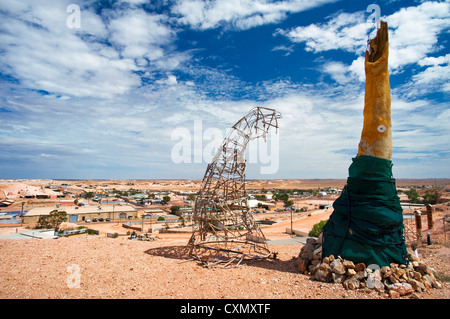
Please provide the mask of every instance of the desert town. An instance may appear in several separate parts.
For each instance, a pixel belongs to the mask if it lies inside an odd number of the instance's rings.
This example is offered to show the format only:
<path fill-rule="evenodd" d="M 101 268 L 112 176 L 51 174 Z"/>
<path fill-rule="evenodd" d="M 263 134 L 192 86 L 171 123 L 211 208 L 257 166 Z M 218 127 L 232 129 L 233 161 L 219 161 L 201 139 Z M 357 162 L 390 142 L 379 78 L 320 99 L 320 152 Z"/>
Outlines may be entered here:
<path fill-rule="evenodd" d="M 317 235 L 309 235 L 315 225 L 327 220 L 333 211 L 332 205 L 345 186 L 346 180 L 247 180 L 248 203 L 271 251 L 276 253 L 276 258 L 252 262 L 228 269 L 202 267 L 200 262 L 187 258 L 186 247 L 193 231 L 192 209 L 201 180 L 172 180 L 148 181 L 144 180 L 112 181 L 1 180 L 0 185 L 2 205 L 0 209 L 0 250 L 2 261 L 0 298 L 269 298 L 364 298 L 375 299 L 392 298 L 445 299 L 450 297 L 450 272 L 448 266 L 450 258 L 449 236 L 450 181 L 446 179 L 428 180 L 397 180 L 397 188 L 404 212 L 405 235 L 409 253 L 418 255 L 416 263 L 424 261 L 431 269 L 435 284 L 425 284 L 415 290 L 401 293 L 337 284 L 331 280 L 322 281 L 311 275 L 300 259 L 302 248 L 309 247 Z M 52 211 L 66 212 L 66 218 L 54 228 L 42 224 L 41 216 L 49 216 Z M 436 202 L 431 205 L 411 203 L 408 193 L 412 189 L 416 190 L 421 198 L 427 198 L 428 194 L 437 194 Z M 70 283 L 72 265 L 79 270 L 79 284 L 73 288 Z M 388 285 L 407 281 L 387 277 Z M 421 229 L 417 228 L 417 215 L 420 211 Z M 419 276 L 424 277 L 429 275 L 415 269 Z M 410 248 L 413 242 L 417 247 L 415 251 Z M 343 271 L 354 272 L 353 267 Z M 432 225 L 427 217 L 432 216 Z"/>

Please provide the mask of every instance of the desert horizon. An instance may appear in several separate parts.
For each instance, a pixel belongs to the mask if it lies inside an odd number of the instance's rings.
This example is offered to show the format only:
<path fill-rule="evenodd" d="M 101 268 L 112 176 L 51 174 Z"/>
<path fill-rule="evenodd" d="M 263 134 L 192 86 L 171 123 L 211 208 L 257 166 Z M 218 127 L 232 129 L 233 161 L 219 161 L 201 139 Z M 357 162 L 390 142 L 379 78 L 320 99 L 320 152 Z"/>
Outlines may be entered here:
<path fill-rule="evenodd" d="M 151 188 L 155 188 L 179 187 L 191 189 L 200 187 L 202 179 L 69 179 L 35 179 L 31 178 L 29 179 L 0 179 L 0 184 L 19 182 L 27 183 L 36 186 L 40 186 L 54 182 L 65 183 L 100 184 L 113 184 L 135 186 L 146 186 Z M 259 188 L 272 189 L 301 189 L 324 188 L 330 187 L 341 188 L 345 186 L 347 179 L 321 178 L 315 179 L 246 179 L 246 188 L 254 190 Z M 424 186 L 441 187 L 445 187 L 450 184 L 450 178 L 400 178 L 396 180 L 396 186 L 401 188 L 411 186 L 419 187 Z"/>

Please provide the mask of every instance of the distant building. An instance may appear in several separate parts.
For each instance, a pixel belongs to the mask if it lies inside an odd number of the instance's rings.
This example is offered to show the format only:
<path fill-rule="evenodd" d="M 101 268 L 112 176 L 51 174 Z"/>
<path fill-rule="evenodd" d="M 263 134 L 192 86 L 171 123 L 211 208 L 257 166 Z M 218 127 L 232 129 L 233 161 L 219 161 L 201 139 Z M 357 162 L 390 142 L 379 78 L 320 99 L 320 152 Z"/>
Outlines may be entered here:
<path fill-rule="evenodd" d="M 249 201 L 248 199 L 248 204 L 251 209 L 256 209 L 261 208 L 267 210 L 275 210 L 276 206 L 276 204 L 267 202 L 261 201 L 254 199 L 250 199 Z"/>
<path fill-rule="evenodd" d="M 60 203 L 61 206 L 71 206 L 75 205 L 74 202 L 74 200 L 61 200 Z"/>
<path fill-rule="evenodd" d="M 54 207 L 38 207 L 30 209 L 23 217 L 24 223 L 37 223 L 40 216 L 49 215 L 51 211 L 55 210 L 64 211 L 68 214 L 68 222 L 83 222 L 89 219 L 92 221 L 95 218 L 126 219 L 131 219 L 139 217 L 136 209 L 129 205 L 103 205 L 101 206 L 80 206 Z"/>

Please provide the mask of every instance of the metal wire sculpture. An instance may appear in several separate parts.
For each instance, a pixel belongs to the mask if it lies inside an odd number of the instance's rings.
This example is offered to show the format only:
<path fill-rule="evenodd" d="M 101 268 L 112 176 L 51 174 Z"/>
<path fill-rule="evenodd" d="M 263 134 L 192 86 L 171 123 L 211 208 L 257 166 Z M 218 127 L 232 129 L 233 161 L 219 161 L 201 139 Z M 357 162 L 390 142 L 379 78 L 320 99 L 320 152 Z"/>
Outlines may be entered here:
<path fill-rule="evenodd" d="M 188 244 L 189 254 L 191 258 L 199 260 L 207 267 L 220 267 L 224 268 L 243 265 L 242 260 L 266 259 L 271 255 L 266 243 L 266 238 L 255 220 L 248 204 L 248 197 L 245 186 L 245 174 L 246 168 L 245 151 L 249 141 L 261 137 L 265 138 L 271 127 L 278 131 L 278 120 L 282 117 L 276 110 L 262 107 L 255 107 L 234 125 L 210 164 L 208 164 L 201 186 L 196 198 L 193 218 L 195 226 Z"/>

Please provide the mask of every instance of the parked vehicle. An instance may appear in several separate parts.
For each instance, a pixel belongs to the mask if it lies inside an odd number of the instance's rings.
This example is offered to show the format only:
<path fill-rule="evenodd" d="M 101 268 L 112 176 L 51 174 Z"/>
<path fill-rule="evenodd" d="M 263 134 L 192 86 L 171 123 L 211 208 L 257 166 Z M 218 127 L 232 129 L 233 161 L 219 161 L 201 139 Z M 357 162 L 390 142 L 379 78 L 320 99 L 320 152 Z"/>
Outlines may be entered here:
<path fill-rule="evenodd" d="M 87 220 L 86 218 L 86 223 L 90 223 L 91 221 L 92 220 L 88 218 Z"/>

